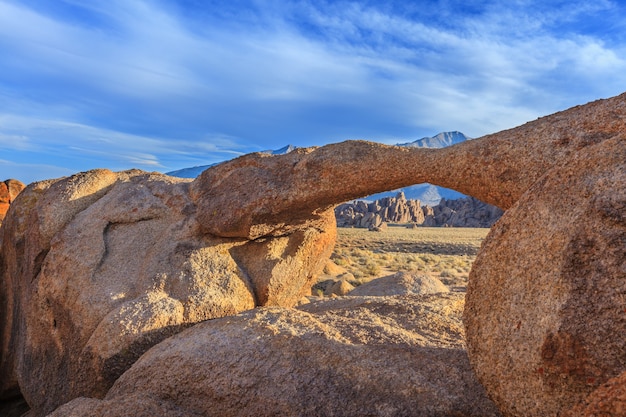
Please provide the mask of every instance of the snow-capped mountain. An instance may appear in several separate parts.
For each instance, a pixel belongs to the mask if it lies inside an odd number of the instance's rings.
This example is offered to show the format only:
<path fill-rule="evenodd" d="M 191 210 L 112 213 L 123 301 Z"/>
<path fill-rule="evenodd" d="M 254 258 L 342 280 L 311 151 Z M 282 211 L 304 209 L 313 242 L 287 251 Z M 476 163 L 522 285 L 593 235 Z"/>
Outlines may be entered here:
<path fill-rule="evenodd" d="M 183 178 L 195 178 L 201 174 L 205 170 L 220 163 L 214 163 L 212 164 L 185 168 L 165 173 L 171 176 Z M 261 151 L 261 153 L 265 153 L 269 154 L 276 155 L 286 154 L 291 152 L 297 148 L 293 145 L 290 144 L 276 150 L 269 150 Z"/>
<path fill-rule="evenodd" d="M 413 142 L 397 144 L 397 146 L 413 147 L 422 148 L 441 148 L 449 146 L 466 141 L 471 139 L 462 133 L 457 131 L 453 131 L 451 132 L 443 132 L 436 135 L 432 137 L 425 137 L 417 140 Z"/>
<path fill-rule="evenodd" d="M 421 200 L 422 205 L 437 206 L 443 197 L 447 200 L 453 200 L 466 197 L 465 195 L 451 189 L 437 186 L 427 183 L 414 185 L 391 191 L 376 194 L 363 198 L 363 200 L 372 201 L 387 197 L 395 197 L 399 191 L 403 191 L 407 200 Z"/>

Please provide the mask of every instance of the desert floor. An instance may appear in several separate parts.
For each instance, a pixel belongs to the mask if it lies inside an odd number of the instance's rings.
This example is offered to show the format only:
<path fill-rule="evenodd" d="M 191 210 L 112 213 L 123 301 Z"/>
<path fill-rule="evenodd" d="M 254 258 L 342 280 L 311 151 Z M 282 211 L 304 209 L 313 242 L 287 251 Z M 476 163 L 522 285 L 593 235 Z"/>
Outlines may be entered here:
<path fill-rule="evenodd" d="M 349 281 L 356 286 L 376 278 L 392 274 L 399 271 L 418 272 L 435 276 L 453 290 L 464 292 L 471 266 L 482 243 L 490 229 L 466 228 L 408 228 L 403 225 L 393 225 L 383 232 L 373 232 L 366 229 L 348 228 L 339 228 L 337 243 L 331 258 L 336 264 L 344 268 L 355 277 Z"/>

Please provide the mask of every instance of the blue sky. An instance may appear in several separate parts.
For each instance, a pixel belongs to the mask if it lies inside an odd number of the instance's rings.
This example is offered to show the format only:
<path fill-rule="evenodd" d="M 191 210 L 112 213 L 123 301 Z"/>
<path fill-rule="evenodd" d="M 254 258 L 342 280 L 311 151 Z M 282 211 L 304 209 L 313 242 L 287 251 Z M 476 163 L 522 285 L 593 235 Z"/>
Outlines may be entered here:
<path fill-rule="evenodd" d="M 289 143 L 299 146 L 321 145 L 351 139 L 365 139 L 387 143 L 407 142 L 444 131 L 459 130 L 472 138 L 509 128 L 562 109 L 626 92 L 626 7 L 615 1 L 392 1 L 116 0 L 0 0 L 0 180 L 14 177 L 26 183 L 99 167 L 117 170 L 132 168 L 163 172 L 220 161 L 248 152 L 279 148 Z"/>

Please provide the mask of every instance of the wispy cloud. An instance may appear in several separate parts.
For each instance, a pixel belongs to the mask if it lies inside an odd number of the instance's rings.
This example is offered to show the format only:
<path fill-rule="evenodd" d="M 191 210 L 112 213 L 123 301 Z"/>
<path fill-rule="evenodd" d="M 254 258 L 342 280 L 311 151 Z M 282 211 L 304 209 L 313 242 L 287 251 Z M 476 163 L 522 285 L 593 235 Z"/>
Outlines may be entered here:
<path fill-rule="evenodd" d="M 116 170 L 121 170 L 133 167 L 149 170 L 159 170 L 164 171 L 180 168 L 182 164 L 196 164 L 200 161 L 216 162 L 241 154 L 240 145 L 226 137 L 219 137 L 207 142 L 184 141 L 178 142 L 164 138 L 141 136 L 71 122 L 33 118 L 13 115 L 0 115 L 0 131 L 8 133 L 0 133 L 0 155 L 4 156 L 0 164 L 0 177 L 12 178 L 17 177 L 27 182 L 45 178 L 40 176 L 45 167 L 52 168 L 50 172 L 63 172 L 64 176 L 69 172 L 104 167 Z M 72 163 L 73 169 L 63 168 L 68 162 Z M 7 158 L 13 158 L 10 164 L 6 163 Z M 49 161 L 49 163 L 34 163 L 37 161 Z M 22 175 L 14 175 L 18 171 Z"/>
<path fill-rule="evenodd" d="M 467 2 L 439 0 L 428 6 L 389 2 L 299 1 L 237 1 L 208 6 L 201 2 L 114 0 L 106 2 L 42 1 L 28 6 L 18 1 L 0 0 L 0 145 L 5 161 L 10 154 L 14 164 L 0 164 L 0 178 L 31 152 L 31 158 L 51 158 L 75 170 L 98 163 L 118 170 L 132 166 L 167 170 L 224 159 L 245 152 L 278 147 L 288 144 L 315 145 L 352 138 L 405 141 L 447 130 L 460 130 L 473 137 L 511 127 L 569 106 L 620 93 L 626 84 L 626 34 L 624 6 L 609 0 L 561 2 L 523 0 L 511 2 Z"/>

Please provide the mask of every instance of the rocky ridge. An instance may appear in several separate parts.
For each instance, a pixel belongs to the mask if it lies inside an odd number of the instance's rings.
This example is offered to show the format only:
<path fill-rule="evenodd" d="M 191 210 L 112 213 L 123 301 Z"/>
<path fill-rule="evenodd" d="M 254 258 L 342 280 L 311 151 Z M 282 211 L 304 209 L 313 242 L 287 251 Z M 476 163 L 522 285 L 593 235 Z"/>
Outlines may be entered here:
<path fill-rule="evenodd" d="M 454 200 L 448 200 L 442 199 L 439 204 L 433 207 L 427 205 L 422 206 L 420 200 L 407 200 L 403 192 L 399 192 L 395 197 L 387 197 L 371 202 L 360 200 L 341 204 L 334 209 L 338 227 L 356 227 L 373 229 L 379 227 L 384 223 L 396 223 L 405 224 L 410 223 L 417 226 L 438 227 L 444 226 L 451 227 L 491 227 L 501 216 L 503 211 L 495 206 L 489 205 L 471 197 Z"/>
<path fill-rule="evenodd" d="M 304 316 L 288 308 L 296 303 L 328 260 L 336 230 L 333 207 L 342 202 L 424 181 L 452 188 L 509 211 L 492 227 L 470 275 L 463 318 L 470 365 L 504 416 L 557 416 L 595 398 L 620 394 L 626 367 L 626 322 L 623 309 L 626 278 L 624 247 L 626 240 L 626 94 L 566 110 L 513 129 L 441 149 L 410 149 L 356 141 L 294 151 L 281 157 L 254 153 L 210 168 L 193 181 L 134 171 L 119 173 L 101 170 L 29 185 L 14 201 L 0 230 L 3 243 L 0 249 L 0 341 L 0 397 L 20 389 L 31 407 L 30 417 L 43 416 L 60 406 L 58 415 L 82 415 L 89 408 L 114 417 L 114 409 L 135 415 L 210 415 L 225 397 L 234 413 L 261 401 L 265 413 L 307 408 L 318 377 L 340 387 L 343 375 L 351 390 L 344 391 L 346 404 L 362 403 L 363 408 L 332 407 L 336 415 L 394 415 L 381 391 L 371 390 L 368 378 L 377 386 L 400 386 L 396 379 L 384 379 L 390 363 L 374 364 L 365 343 L 370 332 L 343 325 L 337 316 L 356 316 L 361 323 L 371 317 L 375 332 L 402 356 L 405 351 L 380 331 L 393 299 L 378 299 L 381 316 L 373 317 L 355 296 L 348 309 L 319 320 L 323 305 L 312 304 Z M 400 377 L 407 382 L 408 402 L 429 386 L 434 393 L 440 388 L 407 367 L 442 366 L 432 345 L 415 345 L 406 352 Z M 238 340 L 272 353 L 267 361 L 249 352 L 236 379 L 216 361 L 233 353 L 220 347 L 223 340 Z M 347 351 L 320 374 L 302 368 L 336 342 Z M 427 415 L 432 406 L 426 401 L 406 409 L 406 414 Z M 474 386 L 472 372 L 457 375 L 466 386 Z M 276 392 L 266 387 L 268 371 L 279 384 Z M 356 366 L 332 373 L 354 355 Z M 290 395 L 291 382 L 305 391 L 300 396 Z M 185 366 L 175 366 L 174 358 L 184 358 Z M 275 307 L 239 313 L 255 306 Z M 454 397 L 457 404 L 465 404 L 465 398 Z"/>

